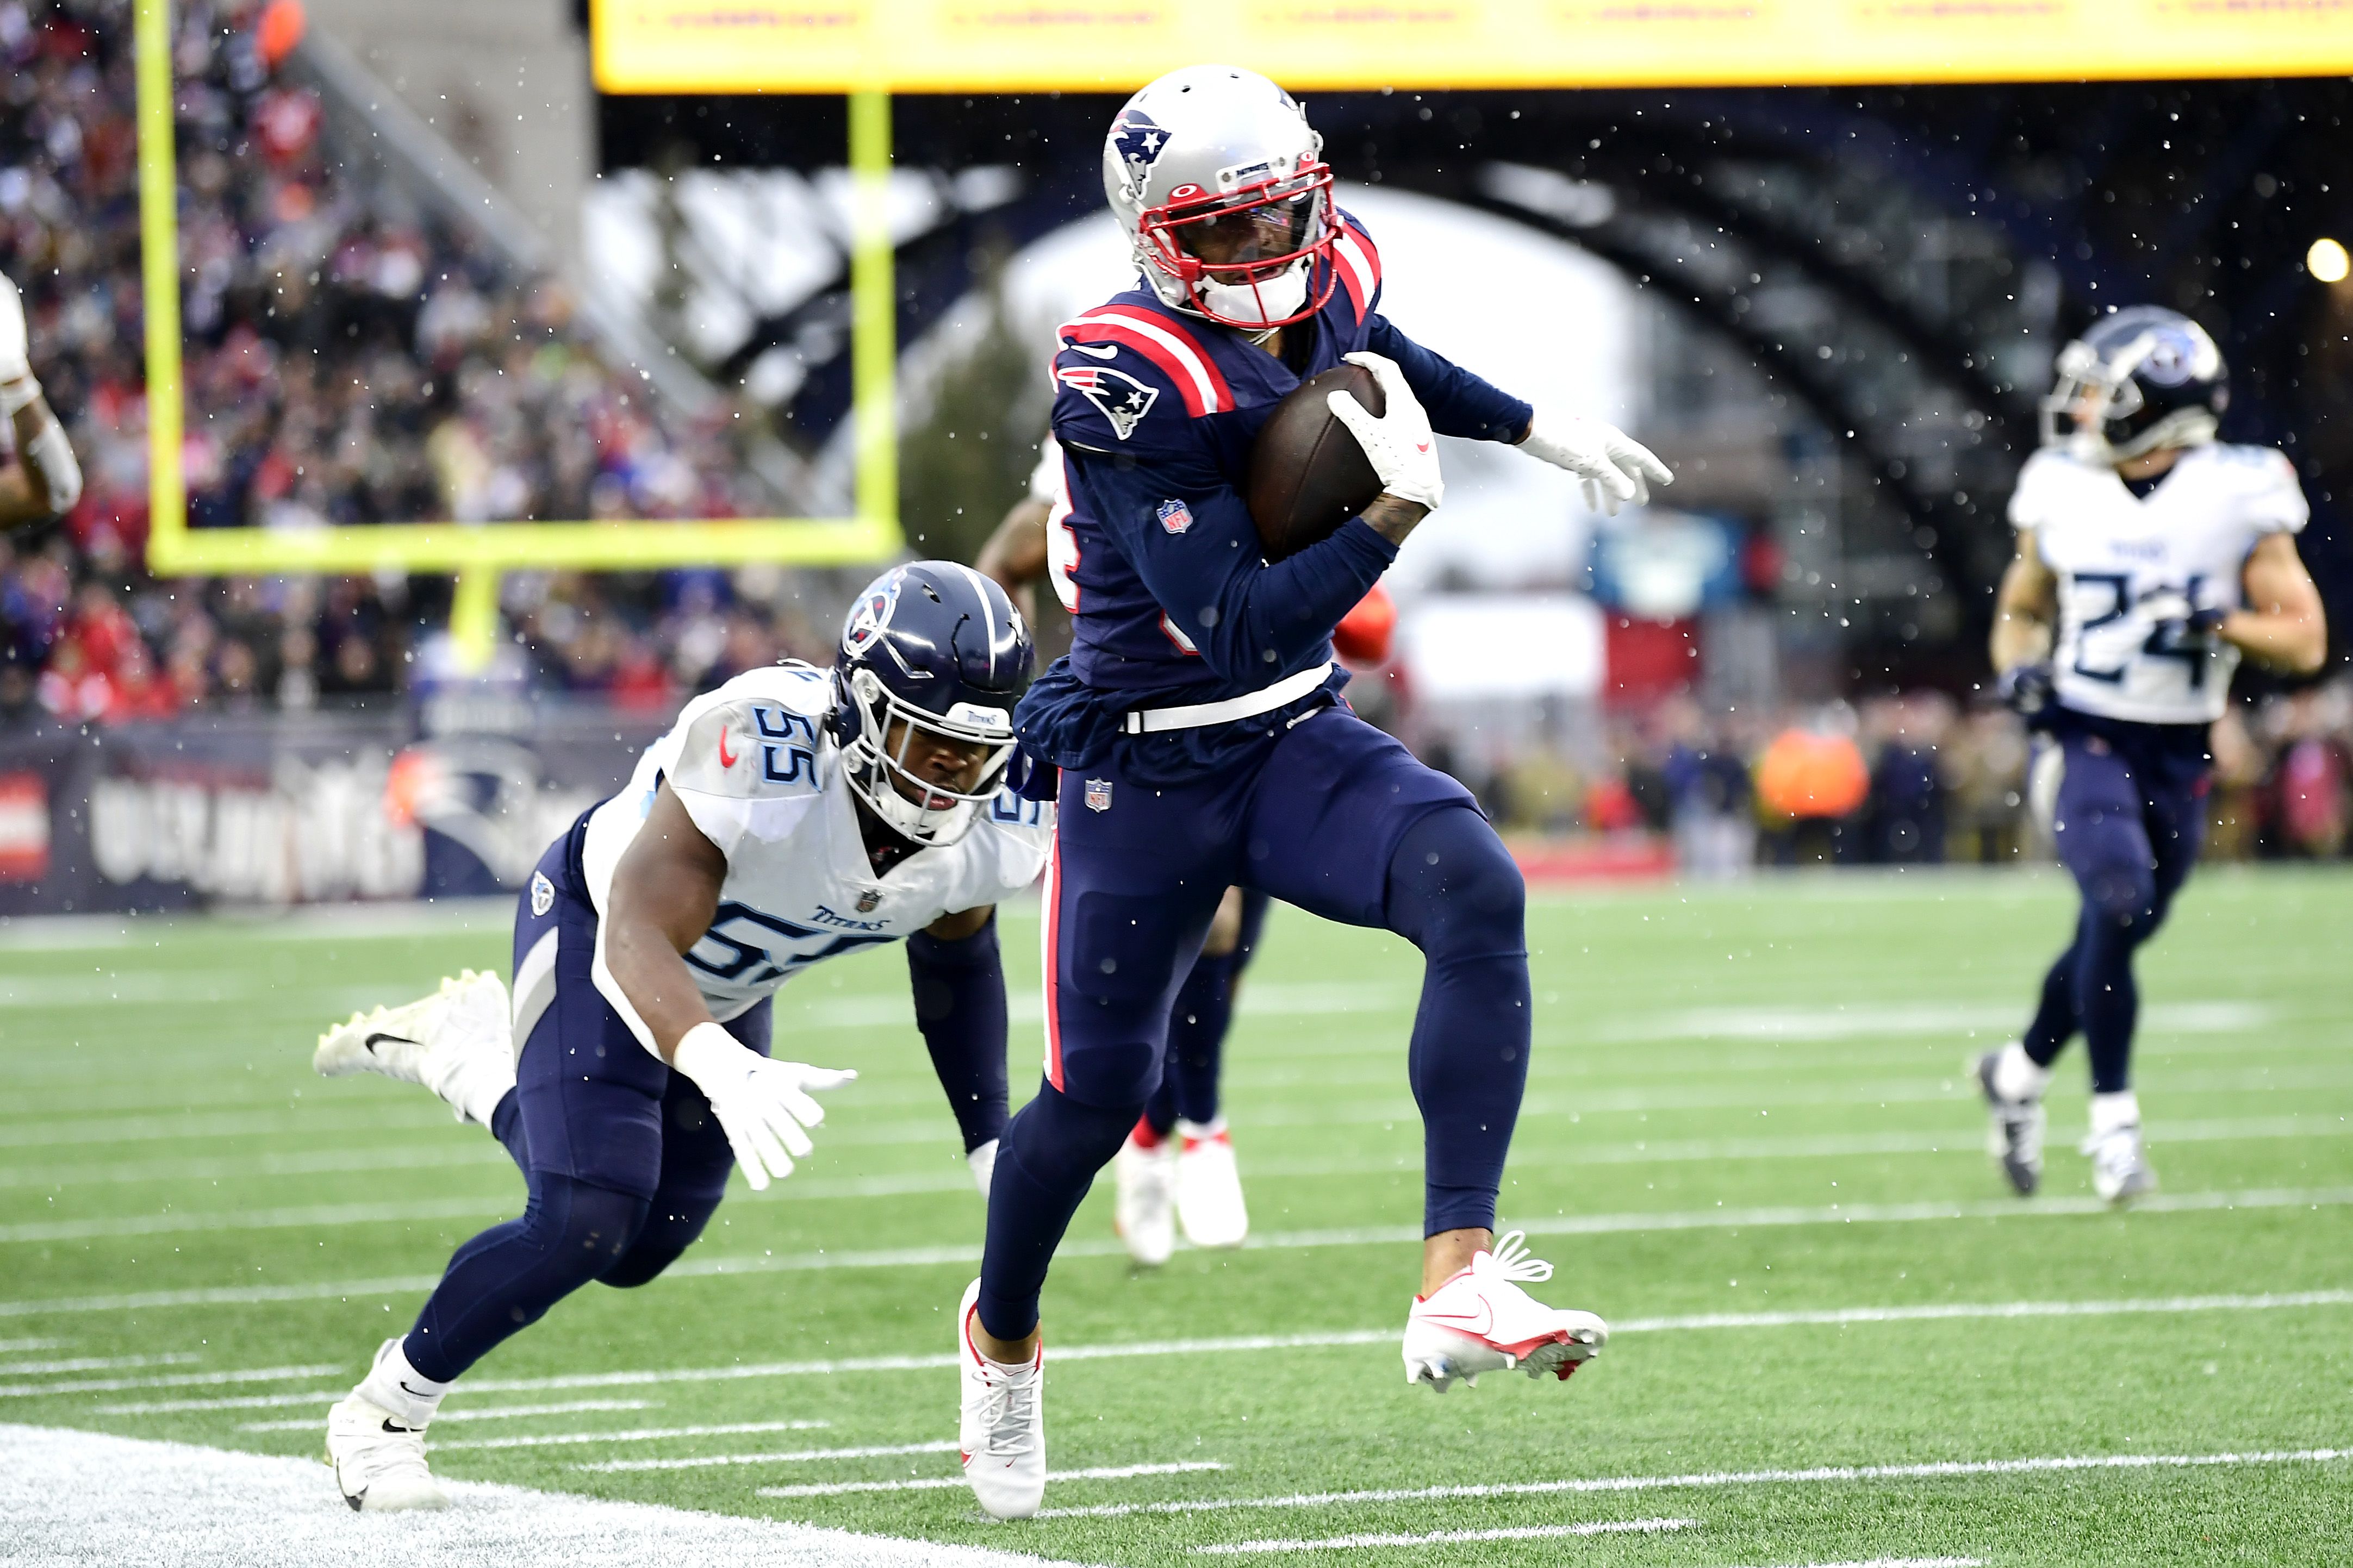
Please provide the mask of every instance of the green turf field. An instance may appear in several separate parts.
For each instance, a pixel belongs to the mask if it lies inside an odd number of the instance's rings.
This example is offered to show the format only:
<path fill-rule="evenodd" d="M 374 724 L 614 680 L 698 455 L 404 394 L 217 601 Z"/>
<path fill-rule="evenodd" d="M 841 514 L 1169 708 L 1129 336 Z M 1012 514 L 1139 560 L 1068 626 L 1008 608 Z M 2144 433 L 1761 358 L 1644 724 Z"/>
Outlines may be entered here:
<path fill-rule="evenodd" d="M 1531 911 L 1538 1039 L 1504 1209 L 1559 1270 L 1539 1298 L 1601 1311 L 1618 1329 L 1609 1352 L 1566 1386 L 1498 1375 L 1440 1397 L 1403 1384 L 1395 1341 L 1418 1270 L 1419 1135 L 1402 1067 L 1419 963 L 1402 942 L 1277 911 L 1229 1045 L 1229 1104 L 1254 1215 L 1252 1247 L 1133 1272 L 1110 1236 L 1106 1176 L 1047 1289 L 1052 1469 L 1126 1471 L 1054 1481 L 1039 1521 L 987 1524 L 955 1478 L 952 1310 L 976 1258 L 982 1215 L 906 1005 L 903 958 L 886 950 L 818 971 L 779 1000 L 778 1054 L 859 1068 L 801 1173 L 759 1198 L 740 1186 L 679 1269 L 642 1291 L 586 1290 L 479 1366 L 434 1429 L 443 1474 L 1126 1565 L 1222 1561 L 1209 1547 L 1505 1531 L 1511 1537 L 1354 1546 L 1349 1562 L 1736 1565 L 1949 1558 L 2015 1564 L 2353 1562 L 2353 1066 L 2347 1029 L 2353 878 L 2215 870 L 2195 881 L 2143 963 L 2140 1083 L 2163 1194 L 2138 1213 L 2100 1213 L 2073 1146 L 2084 1119 L 2080 1054 L 2061 1071 L 2045 1196 L 2010 1200 L 1987 1159 L 1962 1058 L 2011 1032 L 2072 910 L 2057 875 L 1849 875 L 1536 900 Z M 0 941 L 0 1418 L 289 1455 L 316 1452 L 325 1406 L 412 1312 L 453 1244 L 518 1205 L 522 1184 L 493 1142 L 410 1086 L 312 1078 L 310 1043 L 329 1016 L 420 992 L 446 970 L 506 961 L 503 919 L 480 910 L 463 921 L 226 920 L 37 928 Z M 1018 1096 L 1035 1077 L 1035 915 L 1008 919 Z"/>

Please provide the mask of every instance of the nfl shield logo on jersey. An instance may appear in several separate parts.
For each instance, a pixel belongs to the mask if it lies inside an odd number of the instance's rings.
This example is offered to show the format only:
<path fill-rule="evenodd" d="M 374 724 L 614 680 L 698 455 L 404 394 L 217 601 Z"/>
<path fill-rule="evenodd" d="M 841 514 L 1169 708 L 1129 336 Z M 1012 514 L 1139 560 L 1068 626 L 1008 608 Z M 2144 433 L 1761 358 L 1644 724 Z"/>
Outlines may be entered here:
<path fill-rule="evenodd" d="M 1181 535 L 1192 526 L 1193 519 L 1188 507 L 1183 501 L 1172 499 L 1163 501 L 1155 510 L 1155 514 L 1166 531 L 1172 535 Z"/>
<path fill-rule="evenodd" d="M 869 889 L 860 892 L 856 900 L 855 908 L 859 913 L 870 913 L 880 904 L 881 895 L 878 890 Z"/>
<path fill-rule="evenodd" d="M 531 906 L 534 918 L 543 918 L 553 906 L 554 889 L 551 882 L 543 872 L 534 871 L 530 886 Z"/>
<path fill-rule="evenodd" d="M 1095 812 L 1103 812 L 1109 809 L 1112 802 L 1113 782 L 1108 780 L 1089 779 L 1084 782 L 1084 803 L 1087 808 Z"/>

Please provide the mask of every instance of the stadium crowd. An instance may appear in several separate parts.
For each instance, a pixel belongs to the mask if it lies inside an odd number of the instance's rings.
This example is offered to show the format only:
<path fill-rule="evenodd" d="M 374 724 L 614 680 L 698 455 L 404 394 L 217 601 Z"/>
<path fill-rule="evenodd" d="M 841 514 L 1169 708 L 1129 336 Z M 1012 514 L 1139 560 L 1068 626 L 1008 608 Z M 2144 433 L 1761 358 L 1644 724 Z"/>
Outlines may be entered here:
<path fill-rule="evenodd" d="M 394 521 L 727 516 L 746 510 L 725 416 L 691 423 L 653 406 L 574 331 L 568 295 L 550 279 L 508 279 L 467 238 L 419 216 L 400 193 L 333 155 L 318 97 L 279 69 L 288 36 L 271 37 L 259 0 L 195 0 L 174 7 L 186 429 L 183 456 L 192 526 L 290 530 Z M 37 372 L 67 427 L 89 482 L 61 526 L 0 549 L 0 715 L 45 710 L 72 721 L 150 717 L 207 704 L 304 706 L 324 696 L 394 689 L 417 619 L 404 580 L 153 582 L 142 573 L 148 483 L 131 7 L 121 0 L 0 2 L 0 268 L 24 289 Z M 715 645 L 695 588 L 669 583 L 590 595 L 609 621 L 577 651 L 559 640 L 548 658 L 565 684 L 643 694 L 658 669 L 664 688 L 702 686 L 738 625 L 764 620 L 757 603 L 733 608 Z"/>

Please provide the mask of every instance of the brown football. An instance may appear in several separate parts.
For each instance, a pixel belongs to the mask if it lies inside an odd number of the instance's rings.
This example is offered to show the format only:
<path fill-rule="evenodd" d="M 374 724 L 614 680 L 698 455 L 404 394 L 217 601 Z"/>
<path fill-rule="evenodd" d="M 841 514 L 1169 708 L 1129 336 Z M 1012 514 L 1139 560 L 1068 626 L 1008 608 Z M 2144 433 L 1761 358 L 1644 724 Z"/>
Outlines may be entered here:
<path fill-rule="evenodd" d="M 1246 499 L 1268 562 L 1280 561 L 1329 536 L 1351 517 L 1360 513 L 1380 494 L 1381 482 L 1353 434 L 1329 409 L 1328 394 L 1346 390 L 1377 417 L 1386 412 L 1386 399 L 1370 370 L 1345 363 L 1308 379 L 1281 401 L 1258 435 L 1251 455 Z"/>

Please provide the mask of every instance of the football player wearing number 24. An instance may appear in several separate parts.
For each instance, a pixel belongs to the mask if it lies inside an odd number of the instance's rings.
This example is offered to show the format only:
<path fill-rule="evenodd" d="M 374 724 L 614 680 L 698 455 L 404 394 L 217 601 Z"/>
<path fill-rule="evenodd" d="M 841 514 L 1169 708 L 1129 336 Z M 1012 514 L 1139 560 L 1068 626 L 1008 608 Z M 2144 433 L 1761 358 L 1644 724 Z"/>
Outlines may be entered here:
<path fill-rule="evenodd" d="M 407 1335 L 383 1342 L 370 1373 L 329 1414 L 328 1455 L 349 1506 L 372 1510 L 439 1507 L 447 1500 L 427 1468 L 422 1436 L 444 1394 L 476 1361 L 587 1282 L 634 1288 L 656 1278 L 703 1231 L 736 1165 L 756 1191 L 789 1174 L 824 1114 L 814 1096 L 857 1075 L 769 1058 L 773 994 L 793 975 L 834 955 L 904 940 L 917 1024 L 958 1121 L 973 1177 L 985 1196 L 1007 1110 L 1007 1003 L 993 907 L 1033 884 L 1043 864 L 1053 807 L 1018 795 L 1012 711 L 1033 659 L 1029 631 L 1001 588 L 966 566 L 919 561 L 877 578 L 853 605 L 830 671 L 795 662 L 753 670 L 691 701 L 619 793 L 585 813 L 540 860 L 517 909 L 512 997 L 496 974 L 466 973 L 417 1002 L 355 1016 L 321 1037 L 314 1065 L 331 1077 L 367 1070 L 422 1084 L 504 1142 L 529 1183 L 525 1214 L 461 1246 Z"/>
<path fill-rule="evenodd" d="M 1083 1194 L 1128 1137 L 1162 1077 L 1171 1007 L 1229 886 L 1239 885 L 1339 921 L 1398 932 L 1425 953 L 1425 985 L 1405 1065 L 1425 1121 L 1425 1244 L 1402 1346 L 1406 1377 L 1441 1388 L 1494 1368 L 1568 1375 L 1607 1336 L 1598 1317 L 1541 1306 L 1521 1288 L 1551 1273 L 1494 1231 L 1497 1188 L 1526 1076 L 1531 1026 L 1522 880 L 1469 793 L 1346 710 L 1331 636 L 1443 495 L 1436 435 L 1499 440 L 1577 473 L 1611 510 L 1672 477 L 1650 453 L 1608 425 L 1534 408 L 1414 342 L 1381 315 L 1381 260 L 1371 234 L 1336 205 L 1320 138 L 1293 98 L 1263 76 L 1203 65 L 1171 73 L 1141 89 L 1113 119 L 1102 154 L 1105 191 L 1140 273 L 1136 286 L 1059 328 L 1052 418 L 1070 504 L 1053 583 L 1073 617 L 1073 647 L 1033 685 L 1016 714 L 1026 753 L 1060 767 L 1058 828 L 1044 894 L 1046 1066 L 1039 1092 L 1008 1126 L 992 1192 L 982 1268 L 958 1311 L 963 1463 L 981 1507 L 998 1518 L 1035 1512 L 1046 1477 L 1040 1297 L 1050 1263 Z M 1381 416 L 1343 395 L 1332 401 L 1383 485 L 1361 516 L 1276 563 L 1267 562 L 1242 493 L 1255 437 L 1282 397 L 1346 358 L 1367 366 L 1383 388 Z"/>
<path fill-rule="evenodd" d="M 2021 1196 L 2036 1191 L 2042 1169 L 2043 1096 L 2057 1055 L 2079 1030 L 2085 1039 L 2093 1091 L 2088 1153 L 2095 1192 L 2109 1203 L 2126 1203 L 2156 1187 L 2129 1071 L 2137 1004 L 2133 953 L 2158 928 L 2198 858 L 2205 829 L 2209 725 L 2221 716 L 2241 654 L 2293 674 L 2317 671 L 2327 651 L 2321 601 L 2293 542 L 2309 514 L 2291 462 L 2277 449 L 2223 444 L 2215 439 L 2230 391 L 2222 354 L 2202 326 L 2169 310 L 2137 306 L 2105 316 L 2060 353 L 2056 385 L 2043 405 L 2043 445 L 2022 468 L 2010 505 L 2018 549 L 2000 587 L 1990 652 L 2001 695 L 2046 737 L 2037 765 L 2037 797 L 2056 796 L 2052 824 L 2058 853 L 2080 888 L 2081 907 L 2072 942 L 2045 976 L 2037 1010 L 2023 1037 L 1972 1063 L 1991 1118 L 1990 1151 Z"/>

